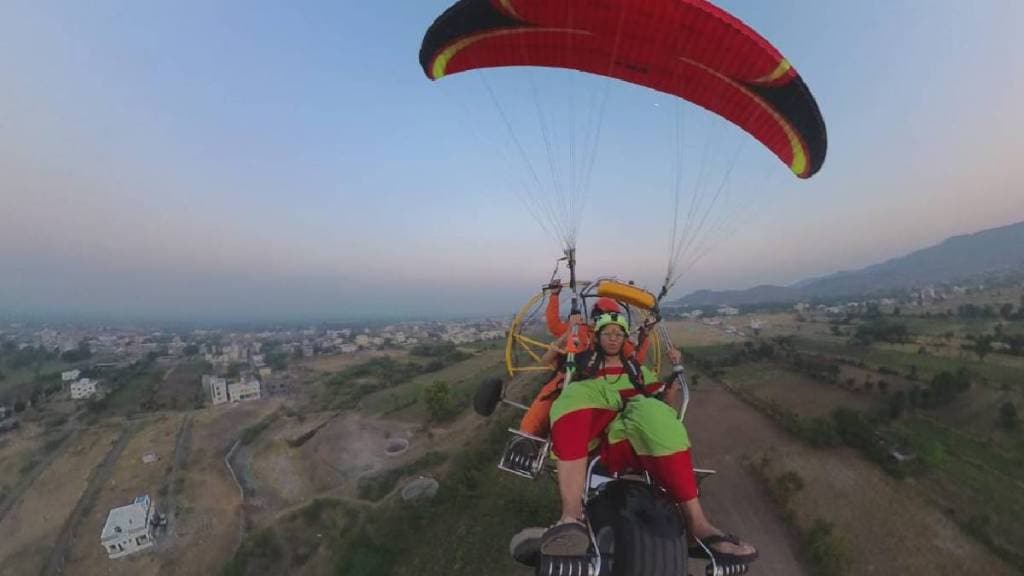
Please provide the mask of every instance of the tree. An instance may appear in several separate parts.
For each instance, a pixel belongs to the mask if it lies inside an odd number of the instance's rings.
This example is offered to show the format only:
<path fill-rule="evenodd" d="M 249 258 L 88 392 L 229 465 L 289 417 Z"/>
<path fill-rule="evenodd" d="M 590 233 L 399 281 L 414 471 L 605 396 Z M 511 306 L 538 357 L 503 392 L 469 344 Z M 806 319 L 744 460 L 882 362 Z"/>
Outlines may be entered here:
<path fill-rule="evenodd" d="M 985 356 L 993 351 L 992 341 L 992 337 L 988 335 L 984 335 L 977 338 L 974 345 L 973 350 L 979 356 L 979 361 L 983 361 Z"/>
<path fill-rule="evenodd" d="M 999 422 L 1002 427 L 1008 430 L 1012 430 L 1016 428 L 1018 424 L 1019 418 L 1016 407 L 1012 402 L 1008 401 L 1001 405 Z"/>
<path fill-rule="evenodd" d="M 999 310 L 999 314 L 1002 318 L 1006 319 L 1010 319 L 1013 314 L 1014 305 L 1011 303 L 1004 303 Z"/>
<path fill-rule="evenodd" d="M 196 356 L 199 352 L 199 346 L 195 344 L 190 344 L 185 346 L 183 350 L 183 354 L 187 356 Z"/>
<path fill-rule="evenodd" d="M 922 390 L 923 390 L 920 386 L 916 385 L 909 391 L 908 398 L 908 404 L 912 407 L 916 408 L 922 405 Z"/>
<path fill-rule="evenodd" d="M 899 306 L 895 306 L 892 313 L 893 316 L 900 316 L 901 314 L 901 309 Z"/>
<path fill-rule="evenodd" d="M 87 342 L 83 339 L 76 348 L 65 352 L 60 356 L 62 361 L 69 363 L 74 363 L 86 360 L 92 357 L 92 352 Z"/>
<path fill-rule="evenodd" d="M 269 367 L 276 371 L 282 371 L 286 369 L 287 365 L 287 354 L 279 351 L 275 351 L 270 353 L 266 356 L 266 360 Z"/>
<path fill-rule="evenodd" d="M 880 380 L 877 385 L 879 390 L 882 395 L 887 395 L 889 387 L 889 383 L 884 380 Z"/>
<path fill-rule="evenodd" d="M 239 363 L 233 363 L 227 367 L 225 376 L 228 378 L 238 378 L 241 373 L 241 369 L 243 368 L 243 364 Z"/>
<path fill-rule="evenodd" d="M 1024 334 L 1018 334 L 1016 335 L 1010 335 L 1005 338 L 1005 342 L 1009 346 L 1011 354 L 1020 355 L 1024 350 Z"/>
<path fill-rule="evenodd" d="M 899 419 L 903 414 L 907 404 L 907 396 L 904 391 L 900 390 L 889 397 L 889 416 L 893 419 Z"/>
<path fill-rule="evenodd" d="M 447 383 L 440 380 L 436 380 L 431 384 L 427 385 L 424 390 L 424 398 L 431 421 L 440 422 L 450 419 L 455 415 L 456 411 L 452 403 L 450 389 Z"/>

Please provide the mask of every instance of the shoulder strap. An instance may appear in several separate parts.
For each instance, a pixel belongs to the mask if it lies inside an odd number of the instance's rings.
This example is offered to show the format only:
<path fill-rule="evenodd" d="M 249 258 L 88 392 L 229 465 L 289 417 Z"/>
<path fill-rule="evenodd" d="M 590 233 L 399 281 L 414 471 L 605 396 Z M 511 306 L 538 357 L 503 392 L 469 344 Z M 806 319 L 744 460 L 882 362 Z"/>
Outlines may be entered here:
<path fill-rule="evenodd" d="M 638 392 L 644 396 L 648 396 L 641 367 L 637 361 L 632 357 L 623 360 L 623 365 L 631 383 Z"/>

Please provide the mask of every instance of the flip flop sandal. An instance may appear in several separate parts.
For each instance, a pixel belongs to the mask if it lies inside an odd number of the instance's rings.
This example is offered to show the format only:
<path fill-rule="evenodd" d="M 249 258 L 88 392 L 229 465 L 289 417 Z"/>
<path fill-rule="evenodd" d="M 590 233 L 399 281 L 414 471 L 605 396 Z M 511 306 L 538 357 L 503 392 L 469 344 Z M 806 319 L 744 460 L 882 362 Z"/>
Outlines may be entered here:
<path fill-rule="evenodd" d="M 717 534 L 702 539 L 704 546 L 711 550 L 717 563 L 730 565 L 735 564 L 750 564 L 758 558 L 759 554 L 756 550 L 752 553 L 745 555 L 741 555 L 719 552 L 713 548 L 714 545 L 725 542 L 733 544 L 737 546 L 741 545 L 740 540 L 735 536 L 731 534 Z M 695 558 L 710 560 L 711 558 L 702 546 L 697 544 L 689 546 L 688 551 L 689 556 Z"/>

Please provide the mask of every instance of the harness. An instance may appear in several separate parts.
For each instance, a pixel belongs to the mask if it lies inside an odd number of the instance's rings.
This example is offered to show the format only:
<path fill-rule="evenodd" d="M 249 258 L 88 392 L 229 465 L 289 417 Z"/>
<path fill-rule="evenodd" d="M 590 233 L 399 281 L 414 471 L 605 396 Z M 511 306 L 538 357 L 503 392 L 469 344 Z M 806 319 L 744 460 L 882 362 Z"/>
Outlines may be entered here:
<path fill-rule="evenodd" d="M 640 394 L 646 397 L 652 396 L 646 389 L 640 364 L 633 357 L 623 359 L 623 365 L 624 371 L 628 379 L 636 391 Z M 584 367 L 584 373 L 591 372 L 597 360 L 597 354 L 594 350 L 589 350 L 581 353 L 577 356 L 579 365 Z"/>

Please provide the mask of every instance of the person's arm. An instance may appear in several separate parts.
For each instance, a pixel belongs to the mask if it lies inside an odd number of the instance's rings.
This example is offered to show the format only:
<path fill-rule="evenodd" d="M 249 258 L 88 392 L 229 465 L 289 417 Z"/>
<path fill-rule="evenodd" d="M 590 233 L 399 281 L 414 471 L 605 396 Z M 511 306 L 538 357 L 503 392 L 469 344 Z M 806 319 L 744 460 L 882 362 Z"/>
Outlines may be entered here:
<path fill-rule="evenodd" d="M 568 329 L 568 324 L 561 321 L 560 314 L 560 305 L 559 298 L 561 287 L 555 287 L 551 289 L 545 314 L 548 330 L 553 336 L 558 337 L 567 333 Z"/>
<path fill-rule="evenodd" d="M 635 353 L 635 357 L 638 362 L 643 363 L 646 359 L 647 354 L 649 350 L 651 339 L 645 335 L 641 339 L 639 343 L 636 347 Z"/>
<path fill-rule="evenodd" d="M 541 359 L 541 364 L 547 365 L 553 368 L 558 367 L 558 357 L 566 354 L 564 346 L 570 334 L 566 331 L 557 339 L 550 344 L 547 350 Z"/>
<path fill-rule="evenodd" d="M 570 316 L 566 331 L 557 339 L 549 345 L 549 347 L 545 354 L 541 359 L 541 363 L 556 368 L 558 365 L 558 358 L 567 354 L 568 350 L 566 345 L 572 334 L 571 328 L 575 325 L 580 324 L 580 333 L 585 328 L 582 324 L 582 319 L 578 314 Z M 582 333 L 577 338 L 576 342 L 577 344 L 576 348 L 580 348 L 580 342 L 582 339 Z"/>
<path fill-rule="evenodd" d="M 663 400 L 671 406 L 678 409 L 682 401 L 682 391 L 673 371 L 668 378 L 663 396 Z M 682 361 L 682 353 L 677 349 L 671 348 L 667 355 L 674 370 L 675 365 L 680 365 Z"/>
<path fill-rule="evenodd" d="M 635 356 L 638 362 L 643 363 L 645 360 L 648 353 L 651 341 L 650 334 L 658 320 L 653 321 L 649 318 L 640 328 L 638 332 L 638 343 L 635 352 Z"/>

